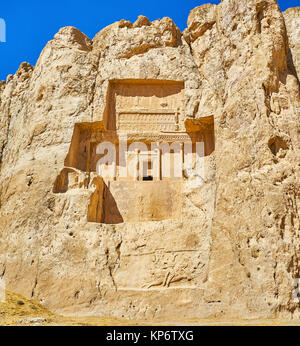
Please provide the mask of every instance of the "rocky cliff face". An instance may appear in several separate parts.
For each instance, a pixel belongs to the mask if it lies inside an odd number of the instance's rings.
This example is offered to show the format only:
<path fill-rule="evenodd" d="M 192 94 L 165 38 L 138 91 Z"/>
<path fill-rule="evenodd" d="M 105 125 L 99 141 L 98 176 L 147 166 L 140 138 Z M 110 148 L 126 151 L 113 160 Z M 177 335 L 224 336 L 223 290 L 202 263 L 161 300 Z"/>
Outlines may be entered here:
<path fill-rule="evenodd" d="M 286 26 L 289 44 L 288 59 L 288 65 L 291 70 L 299 76 L 300 72 L 299 66 L 300 64 L 300 54 L 299 31 L 300 19 L 299 21 L 300 13 L 300 8 L 298 7 L 296 8 L 291 8 L 287 10 L 283 13 Z"/>
<path fill-rule="evenodd" d="M 65 313 L 95 314 L 132 318 L 148 318 L 237 317 L 242 318 L 299 317 L 298 303 L 292 302 L 293 280 L 300 276 L 299 201 L 299 123 L 300 109 L 299 86 L 299 9 L 291 9 L 282 14 L 275 0 L 224 0 L 218 5 L 203 5 L 191 11 L 187 28 L 182 34 L 172 20 L 167 18 L 151 22 L 141 15 L 134 24 L 124 19 L 101 30 L 92 41 L 74 27 L 62 28 L 45 47 L 35 67 L 23 62 L 15 75 L 0 83 L 0 273 L 10 289 L 37 299 L 50 309 Z M 171 208 L 181 211 L 178 215 L 147 220 L 141 216 L 139 222 L 102 222 L 97 219 L 100 202 L 96 197 L 101 188 L 85 144 L 99 141 L 99 133 L 108 133 L 120 94 L 126 105 L 133 104 L 136 96 L 161 110 L 168 103 L 158 100 L 177 100 L 187 133 L 198 133 L 205 143 L 206 153 L 203 159 L 205 170 L 204 181 L 201 186 L 190 185 L 191 178 L 185 179 L 173 195 L 169 196 Z M 174 82 L 184 84 L 184 97 L 177 96 Z M 126 191 L 117 190 L 116 198 L 132 200 Z M 157 194 L 169 193 L 165 185 Z"/>

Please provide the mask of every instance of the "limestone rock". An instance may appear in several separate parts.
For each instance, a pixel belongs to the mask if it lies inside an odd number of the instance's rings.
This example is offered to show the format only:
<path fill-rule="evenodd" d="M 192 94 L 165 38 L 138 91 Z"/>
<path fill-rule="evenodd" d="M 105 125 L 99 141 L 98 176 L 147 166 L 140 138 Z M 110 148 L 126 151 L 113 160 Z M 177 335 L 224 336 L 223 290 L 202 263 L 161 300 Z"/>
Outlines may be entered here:
<path fill-rule="evenodd" d="M 189 35 L 185 35 L 189 42 L 194 41 L 201 36 L 216 23 L 217 17 L 216 19 L 217 14 L 216 9 L 217 11 L 217 5 L 205 4 L 207 5 L 200 6 L 196 8 L 190 13 L 187 24 L 188 28 L 187 33 L 188 31 Z"/>
<path fill-rule="evenodd" d="M 299 276 L 299 209 L 300 197 L 299 164 L 299 119 L 300 115 L 299 80 L 299 8 L 291 9 L 282 14 L 275 0 L 223 0 L 218 6 L 208 4 L 192 10 L 188 19 L 188 26 L 182 34 L 170 17 L 152 22 L 142 15 L 133 23 L 122 20 L 103 29 L 91 40 L 78 30 L 71 27 L 62 28 L 42 51 L 35 68 L 24 62 L 15 75 L 0 83 L 0 275 L 4 278 L 9 289 L 38 300 L 48 308 L 59 312 L 133 318 L 198 318 L 213 317 L 242 318 L 299 317 L 298 303 L 293 301 L 293 281 Z M 165 180 L 160 148 L 153 162 L 146 161 L 144 153 L 152 152 L 148 144 L 155 141 L 203 143 L 203 175 L 194 174 L 193 167 L 185 167 L 179 180 L 174 175 Z M 125 132 L 130 142 L 142 142 L 147 149 L 138 151 L 127 150 L 128 166 L 119 158 L 115 165 L 101 166 L 98 144 L 108 142 L 120 145 Z M 131 164 L 139 174 L 124 181 L 119 173 Z M 119 172 L 112 180 L 98 174 L 106 169 Z M 176 167 L 175 150 L 170 153 L 172 167 Z"/>
<path fill-rule="evenodd" d="M 75 48 L 86 51 L 90 51 L 92 48 L 92 41 L 77 29 L 73 27 L 64 27 L 56 34 L 54 38 L 57 45 L 61 45 L 63 47 Z"/>
<path fill-rule="evenodd" d="M 283 13 L 287 30 L 288 37 L 289 41 L 289 47 L 290 49 L 288 55 L 288 62 L 291 70 L 295 69 L 297 73 L 299 80 L 300 70 L 300 7 L 292 8 L 287 10 Z"/>
<path fill-rule="evenodd" d="M 124 25 L 124 21 L 114 23 L 100 31 L 94 38 L 94 49 L 102 52 L 101 57 L 123 59 L 128 59 L 136 55 L 142 54 L 154 48 L 163 47 L 177 47 L 181 45 L 181 34 L 179 30 L 171 19 L 166 17 L 161 20 L 157 20 L 152 23 L 148 22 L 146 17 L 140 17 L 134 24 L 133 26 Z"/>
<path fill-rule="evenodd" d="M 147 17 L 140 15 L 142 16 L 139 16 L 135 23 L 134 22 L 133 27 L 137 27 L 150 26 L 151 24 L 151 23 Z"/>

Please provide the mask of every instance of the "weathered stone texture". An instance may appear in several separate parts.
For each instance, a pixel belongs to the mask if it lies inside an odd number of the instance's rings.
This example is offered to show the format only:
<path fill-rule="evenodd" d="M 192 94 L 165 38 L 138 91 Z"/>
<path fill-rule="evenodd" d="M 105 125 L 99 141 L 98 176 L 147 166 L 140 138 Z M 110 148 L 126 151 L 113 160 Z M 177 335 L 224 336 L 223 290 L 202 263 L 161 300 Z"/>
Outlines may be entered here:
<path fill-rule="evenodd" d="M 298 305 L 292 300 L 293 281 L 299 274 L 300 238 L 299 124 L 300 110 L 299 85 L 299 8 L 288 10 L 282 15 L 275 0 L 224 0 L 218 5 L 205 5 L 192 10 L 188 19 L 188 26 L 182 34 L 169 17 L 151 22 L 142 15 L 133 23 L 123 20 L 102 29 L 92 41 L 74 27 L 62 28 L 45 47 L 35 67 L 23 62 L 15 75 L 0 83 L 0 276 L 5 278 L 8 288 L 39 300 L 49 308 L 63 313 L 92 314 L 132 318 L 152 318 L 233 317 L 241 318 L 300 317 Z M 185 179 L 180 189 L 172 185 L 177 198 L 170 197 L 170 218 L 165 218 L 165 210 L 154 211 L 145 219 L 130 213 L 126 216 L 131 222 L 100 223 L 98 208 L 104 208 L 97 196 L 102 184 L 94 169 L 85 169 L 87 156 L 76 156 L 87 142 L 97 140 L 109 130 L 112 105 L 119 104 L 111 90 L 124 80 L 137 86 L 161 82 L 152 94 L 140 91 L 139 100 L 127 93 L 124 97 L 133 97 L 125 104 L 131 106 L 141 100 L 142 107 L 153 96 L 149 106 L 160 112 L 166 106 L 163 93 L 157 98 L 160 88 L 167 88 L 169 82 L 183 83 L 184 87 L 181 116 L 187 133 L 197 133 L 206 144 L 204 184 L 198 187 L 190 184 L 191 179 Z M 114 182 L 111 192 L 123 197 L 122 208 L 126 208 L 126 195 L 131 191 Z M 159 191 L 169 191 L 166 182 Z M 168 206 L 166 199 L 160 198 L 162 204 Z M 180 209 L 172 207 L 180 201 Z M 165 94 L 176 95 L 171 89 Z"/>
<path fill-rule="evenodd" d="M 287 31 L 289 43 L 288 62 L 290 68 L 295 74 L 295 69 L 299 80 L 300 70 L 300 7 L 292 8 L 287 10 L 283 13 Z"/>

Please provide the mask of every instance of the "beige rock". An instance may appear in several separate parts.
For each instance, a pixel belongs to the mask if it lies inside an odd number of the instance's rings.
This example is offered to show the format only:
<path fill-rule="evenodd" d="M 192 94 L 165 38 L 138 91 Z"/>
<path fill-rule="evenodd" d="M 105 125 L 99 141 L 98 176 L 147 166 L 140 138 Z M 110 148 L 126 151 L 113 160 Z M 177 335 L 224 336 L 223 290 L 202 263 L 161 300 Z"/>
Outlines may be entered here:
<path fill-rule="evenodd" d="M 142 16 L 139 16 L 135 23 L 134 22 L 133 27 L 151 26 L 151 23 L 147 17 L 140 15 Z"/>
<path fill-rule="evenodd" d="M 300 70 L 300 7 L 292 8 L 287 10 L 283 13 L 287 31 L 289 42 L 289 47 L 290 49 L 288 53 L 288 63 L 291 70 L 295 73 L 294 69 L 295 69 L 299 80 Z"/>
<path fill-rule="evenodd" d="M 300 112 L 297 34 L 298 9 L 288 10 L 283 17 L 275 0 L 224 0 L 218 5 L 203 5 L 190 12 L 187 29 L 182 34 L 171 19 L 165 18 L 151 22 L 141 15 L 134 24 L 124 19 L 100 31 L 92 41 L 74 27 L 62 28 L 43 50 L 35 67 L 23 63 L 16 74 L 0 84 L 0 252 L 0 277 L 4 277 L 9 289 L 37 299 L 48 308 L 66 314 L 94 314 L 112 317 L 181 319 L 197 317 L 258 318 L 282 317 L 299 318 L 298 304 L 293 301 L 293 281 L 299 274 L 299 120 Z M 147 157 L 147 152 L 153 152 L 148 143 L 157 142 L 204 143 L 204 170 L 201 180 L 187 168 L 182 177 L 164 176 L 163 154 L 155 155 L 152 164 Z M 128 165 L 124 165 L 120 159 L 107 167 L 98 165 L 101 155 L 97 150 L 98 144 L 108 141 L 119 145 L 125 132 L 130 142 L 140 141 L 147 145 L 145 150 L 127 151 Z M 138 174 L 122 178 L 121 169 L 129 170 L 131 165 Z M 117 174 L 109 178 L 96 174 L 110 169 Z M 175 151 L 170 154 L 172 167 L 177 167 Z"/>

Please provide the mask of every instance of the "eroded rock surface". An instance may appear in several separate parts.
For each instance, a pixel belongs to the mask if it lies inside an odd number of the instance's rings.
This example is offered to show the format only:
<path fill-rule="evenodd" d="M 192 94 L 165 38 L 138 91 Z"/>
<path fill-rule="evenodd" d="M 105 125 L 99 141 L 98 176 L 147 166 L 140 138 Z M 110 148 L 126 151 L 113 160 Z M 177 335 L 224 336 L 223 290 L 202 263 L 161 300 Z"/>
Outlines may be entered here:
<path fill-rule="evenodd" d="M 132 318 L 181 318 L 232 317 L 239 318 L 300 317 L 298 304 L 293 301 L 293 282 L 299 275 L 299 182 L 299 123 L 300 109 L 299 86 L 299 8 L 289 10 L 282 14 L 275 0 L 224 0 L 218 5 L 203 5 L 191 11 L 187 27 L 182 34 L 170 17 L 152 22 L 142 15 L 133 23 L 122 20 L 103 29 L 91 40 L 78 30 L 71 27 L 62 28 L 45 47 L 35 67 L 23 62 L 15 75 L 0 83 L 0 276 L 4 278 L 9 289 L 37 299 L 48 308 L 58 312 Z M 97 173 L 97 144 L 109 140 L 119 144 L 121 131 L 126 132 L 131 141 L 191 141 L 204 143 L 204 175 L 201 185 L 194 185 L 195 177 L 187 173 L 179 180 L 152 175 L 149 166 L 146 176 L 154 181 L 124 181 L 120 179 L 104 180 Z"/>

